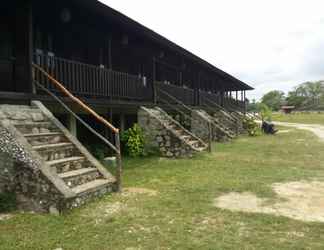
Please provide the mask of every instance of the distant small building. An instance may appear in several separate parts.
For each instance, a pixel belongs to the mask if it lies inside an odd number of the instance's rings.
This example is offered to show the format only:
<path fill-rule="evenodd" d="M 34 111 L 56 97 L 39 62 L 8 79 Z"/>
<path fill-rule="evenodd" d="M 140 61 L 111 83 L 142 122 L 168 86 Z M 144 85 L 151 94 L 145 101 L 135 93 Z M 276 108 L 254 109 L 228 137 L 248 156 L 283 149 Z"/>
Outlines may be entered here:
<path fill-rule="evenodd" d="M 295 106 L 282 106 L 281 108 L 282 112 L 286 114 L 290 114 L 295 108 Z"/>

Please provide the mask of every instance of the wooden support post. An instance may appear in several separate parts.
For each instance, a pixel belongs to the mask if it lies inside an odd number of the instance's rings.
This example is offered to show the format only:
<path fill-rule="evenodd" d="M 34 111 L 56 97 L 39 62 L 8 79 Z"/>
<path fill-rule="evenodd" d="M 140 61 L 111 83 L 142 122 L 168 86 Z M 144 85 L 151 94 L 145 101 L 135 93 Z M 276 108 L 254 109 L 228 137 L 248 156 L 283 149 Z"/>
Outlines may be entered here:
<path fill-rule="evenodd" d="M 152 84 L 153 96 L 153 103 L 156 104 L 157 102 L 157 96 L 156 81 L 156 60 L 154 56 L 153 59 L 153 80 Z"/>
<path fill-rule="evenodd" d="M 120 115 L 120 131 L 123 132 L 125 131 L 125 115 L 126 114 L 122 113 Z"/>
<path fill-rule="evenodd" d="M 33 48 L 32 11 L 32 4 L 30 0 L 25 1 L 18 1 L 19 5 L 16 9 L 16 13 L 15 22 L 16 23 L 15 30 L 15 58 L 16 56 L 15 65 L 15 87 L 16 91 L 20 92 L 24 92 L 33 93 L 33 83 L 32 70 Z"/>
<path fill-rule="evenodd" d="M 115 135 L 115 143 L 116 147 L 119 152 L 116 156 L 117 169 L 116 174 L 117 186 L 117 190 L 118 192 L 122 192 L 122 159 L 121 154 L 120 139 L 120 135 L 118 131 Z"/>
<path fill-rule="evenodd" d="M 247 110 L 246 96 L 246 92 L 244 89 L 244 114 L 246 114 Z"/>
<path fill-rule="evenodd" d="M 68 117 L 68 128 L 70 132 L 73 136 L 77 137 L 77 123 L 76 119 L 73 115 L 69 114 Z"/>
<path fill-rule="evenodd" d="M 196 106 L 200 106 L 201 104 L 200 95 L 201 75 L 201 71 L 199 71 L 198 74 L 198 83 L 195 87 L 194 89 L 195 91 L 195 104 Z"/>
<path fill-rule="evenodd" d="M 112 69 L 112 48 L 111 50 L 112 44 L 112 39 L 110 35 L 108 42 L 108 55 L 109 53 L 108 57 L 109 56 L 108 63 L 109 65 L 108 64 L 109 69 Z"/>
<path fill-rule="evenodd" d="M 209 134 L 208 143 L 208 150 L 210 154 L 212 151 L 212 142 L 213 138 L 212 131 L 212 126 L 211 122 L 208 122 L 208 130 Z"/>

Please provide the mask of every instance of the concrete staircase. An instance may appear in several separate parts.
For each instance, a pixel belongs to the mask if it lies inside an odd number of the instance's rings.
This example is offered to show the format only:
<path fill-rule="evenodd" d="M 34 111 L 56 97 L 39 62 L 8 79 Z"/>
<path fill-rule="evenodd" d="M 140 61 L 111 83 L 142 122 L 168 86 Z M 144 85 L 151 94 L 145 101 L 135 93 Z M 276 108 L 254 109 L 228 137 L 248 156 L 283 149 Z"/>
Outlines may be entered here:
<path fill-rule="evenodd" d="M 141 107 L 139 114 L 139 124 L 143 129 L 148 141 L 153 143 L 159 150 L 163 156 L 170 157 L 179 157 L 192 156 L 193 153 L 205 151 L 208 147 L 208 145 L 198 137 L 183 127 L 180 123 L 175 120 L 163 110 L 159 107 L 149 108 L 145 107 Z"/>
<path fill-rule="evenodd" d="M 22 150 L 23 153 L 29 156 L 30 161 L 36 170 L 37 179 L 33 175 L 27 176 L 29 171 L 24 172 L 19 171 L 18 175 L 26 176 L 26 178 L 22 177 L 16 180 L 18 189 L 17 192 L 33 201 L 33 205 L 38 204 L 33 210 L 37 210 L 48 211 L 53 210 L 58 212 L 82 205 L 92 198 L 97 197 L 115 190 L 116 180 L 81 144 L 40 102 L 34 102 L 32 106 L 1 106 L 2 113 L 6 114 L 6 118 L 1 126 L 6 128 Z M 40 190 L 47 189 L 48 197 Z M 39 189 L 42 194 L 36 194 Z M 32 166 L 27 164 L 26 169 Z M 19 159 L 19 156 L 12 156 Z"/>

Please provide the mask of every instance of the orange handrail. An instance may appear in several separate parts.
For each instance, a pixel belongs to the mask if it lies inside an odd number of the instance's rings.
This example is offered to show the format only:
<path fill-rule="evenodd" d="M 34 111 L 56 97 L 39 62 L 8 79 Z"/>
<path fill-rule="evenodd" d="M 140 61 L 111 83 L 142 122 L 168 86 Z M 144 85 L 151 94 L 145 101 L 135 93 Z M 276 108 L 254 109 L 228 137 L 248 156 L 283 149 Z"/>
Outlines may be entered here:
<path fill-rule="evenodd" d="M 72 94 L 59 82 L 43 69 L 39 66 L 33 63 L 33 67 L 34 67 L 42 73 L 50 80 L 55 84 L 57 88 L 63 92 L 64 94 L 70 98 L 79 105 L 87 112 L 91 114 L 93 116 L 100 122 L 107 126 L 109 128 L 115 133 L 119 133 L 119 129 L 114 127 L 114 126 L 105 119 L 98 114 L 92 109 L 85 104 L 78 98 L 76 97 Z"/>
<path fill-rule="evenodd" d="M 121 185 L 122 183 L 122 164 L 121 153 L 120 140 L 120 136 L 119 129 L 114 127 L 114 126 L 105 119 L 98 114 L 92 109 L 89 107 L 78 98 L 76 97 L 71 93 L 58 81 L 48 73 L 42 68 L 40 66 L 33 63 L 32 66 L 38 70 L 43 74 L 51 81 L 53 82 L 55 86 L 76 103 L 87 112 L 94 116 L 96 120 L 102 123 L 109 128 L 115 133 L 115 139 L 116 147 L 115 147 L 117 155 L 117 171 L 116 175 L 117 183 L 117 189 L 120 193 L 122 189 Z"/>

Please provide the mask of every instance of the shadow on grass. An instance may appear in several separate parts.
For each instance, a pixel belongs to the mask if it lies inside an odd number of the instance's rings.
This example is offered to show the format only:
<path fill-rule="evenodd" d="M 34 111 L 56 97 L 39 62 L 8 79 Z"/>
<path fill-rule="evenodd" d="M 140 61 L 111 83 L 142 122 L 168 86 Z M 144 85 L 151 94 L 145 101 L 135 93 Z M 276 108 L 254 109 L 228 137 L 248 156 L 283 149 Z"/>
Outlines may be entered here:
<path fill-rule="evenodd" d="M 16 195 L 13 193 L 0 193 L 0 213 L 6 213 L 11 212 L 17 209 L 16 199 Z"/>

